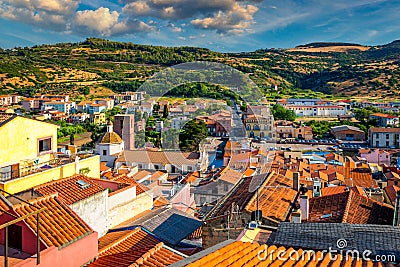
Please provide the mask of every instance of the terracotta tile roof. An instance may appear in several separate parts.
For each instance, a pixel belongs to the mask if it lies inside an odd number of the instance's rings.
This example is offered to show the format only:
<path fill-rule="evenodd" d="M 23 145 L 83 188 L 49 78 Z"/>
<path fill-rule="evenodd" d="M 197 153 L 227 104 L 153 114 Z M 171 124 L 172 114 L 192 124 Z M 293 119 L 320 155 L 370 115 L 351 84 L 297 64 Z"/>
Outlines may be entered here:
<path fill-rule="evenodd" d="M 171 164 L 182 165 L 195 165 L 199 156 L 198 153 L 188 152 L 161 151 L 132 150 L 127 150 L 123 152 L 124 156 L 121 160 L 117 158 L 117 161 L 132 162 L 155 163 L 159 163 L 163 165 Z"/>
<path fill-rule="evenodd" d="M 400 133 L 400 128 L 384 128 L 372 127 L 368 130 L 372 133 L 380 132 L 387 133 L 392 133 L 392 132 L 396 133 Z"/>
<path fill-rule="evenodd" d="M 15 118 L 16 117 L 18 117 L 14 114 L 4 113 L 0 113 L 0 126 L 1 126 L 6 123 Z"/>
<path fill-rule="evenodd" d="M 130 177 L 125 174 L 121 175 L 117 176 L 119 177 L 114 177 L 111 180 L 118 182 L 136 186 L 136 195 L 142 194 L 150 189 L 146 187 L 146 186 L 139 183 L 132 177 Z"/>
<path fill-rule="evenodd" d="M 240 179 L 243 175 L 243 174 L 232 169 L 228 167 L 225 167 L 219 174 L 219 179 L 227 182 L 232 184 L 236 184 Z"/>
<path fill-rule="evenodd" d="M 9 211 L 12 207 L 11 203 L 1 194 L 0 195 L 0 215 L 4 213 L 4 211 Z"/>
<path fill-rule="evenodd" d="M 186 175 L 182 182 L 183 184 L 190 183 L 194 183 L 199 177 L 200 179 L 200 172 L 198 171 L 194 171 L 196 172 L 191 172 Z"/>
<path fill-rule="evenodd" d="M 151 174 L 151 172 L 144 170 L 142 170 L 138 172 L 133 176 L 135 180 L 140 180 L 146 177 L 146 176 L 150 176 Z"/>
<path fill-rule="evenodd" d="M 48 246 L 54 246 L 59 247 L 68 243 L 73 242 L 77 239 L 82 237 L 92 232 L 92 229 L 82 220 L 64 203 L 57 198 L 55 194 L 38 198 L 28 201 L 32 204 L 41 208 L 48 208 L 43 212 L 41 213 L 40 220 L 41 223 L 40 228 L 40 239 Z M 25 203 L 14 205 L 13 210 L 21 216 L 27 215 L 37 209 Z M 36 233 L 36 216 L 31 216 L 24 220 Z"/>
<path fill-rule="evenodd" d="M 384 190 L 387 196 L 393 205 L 395 204 L 396 200 L 396 196 L 397 192 L 400 192 L 400 188 L 399 186 L 391 185 L 393 186 L 388 186 L 384 188 Z"/>
<path fill-rule="evenodd" d="M 374 113 L 369 115 L 370 117 L 374 117 L 389 118 L 398 118 L 398 116 L 388 114 L 380 113 Z"/>
<path fill-rule="evenodd" d="M 58 193 L 58 197 L 64 201 L 68 205 L 75 203 L 81 200 L 85 199 L 98 193 L 104 190 L 106 190 L 96 183 L 92 181 L 87 177 L 83 175 L 75 175 L 70 177 L 69 177 L 50 182 L 45 184 L 34 187 L 34 191 L 38 193 L 43 196 L 55 193 Z M 87 187 L 81 187 L 78 182 L 81 181 L 88 185 Z"/>
<path fill-rule="evenodd" d="M 245 210 L 249 212 L 256 210 L 257 200 L 257 186 L 261 184 L 259 191 L 259 207 L 262 211 L 262 216 L 265 218 L 269 218 L 280 221 L 285 219 L 285 217 L 297 193 L 296 191 L 292 189 L 293 184 L 293 180 L 274 172 L 270 172 L 272 173 L 250 177 L 242 178 L 224 198 L 216 206 L 209 214 L 207 217 L 210 218 L 220 216 L 226 214 L 234 206 L 238 206 L 240 211 L 244 211 Z"/>
<path fill-rule="evenodd" d="M 270 246 L 247 242 L 235 241 L 204 256 L 199 259 L 193 257 L 193 261 L 185 266 L 190 267 L 201 267 L 205 266 L 209 267 L 236 266 L 374 266 L 371 262 L 363 261 L 350 257 L 341 257 L 335 256 L 329 253 L 324 253 L 320 251 L 316 251 L 313 253 L 305 253 L 304 255 L 302 249 L 297 250 L 291 247 L 287 248 L 280 246 L 280 247 L 273 245 Z M 291 255 L 302 255 L 304 256 L 293 257 Z M 184 262 L 190 259 L 190 258 L 184 260 Z M 263 255 L 265 255 L 265 259 L 263 259 Z M 384 266 L 383 264 L 379 266 Z"/>
<path fill-rule="evenodd" d="M 135 228 L 137 229 L 118 232 L 111 232 L 99 239 L 99 244 L 103 245 L 99 250 L 98 259 L 87 266 L 96 267 L 94 266 L 104 267 L 111 266 L 109 267 L 120 266 L 167 266 L 180 260 L 184 258 L 183 257 L 173 252 L 161 242 L 152 235 L 147 233 L 139 228 Z"/>
<path fill-rule="evenodd" d="M 321 195 L 323 196 L 332 195 L 340 193 L 342 193 L 346 192 L 346 186 L 332 186 L 328 187 L 325 187 L 321 189 Z"/>
<path fill-rule="evenodd" d="M 100 171 L 102 172 L 110 170 L 111 168 L 106 165 L 106 162 L 101 162 L 100 165 Z"/>
<path fill-rule="evenodd" d="M 376 182 L 373 178 L 371 173 L 369 172 L 365 172 L 354 170 L 349 171 L 347 168 L 344 181 L 345 185 L 352 187 L 355 186 L 359 186 L 365 188 L 377 188 L 378 186 Z"/>
<path fill-rule="evenodd" d="M 391 206 L 384 204 L 360 195 L 353 190 L 350 190 L 345 192 L 318 197 L 310 199 L 309 221 L 314 222 L 331 222 L 357 224 L 381 224 L 388 225 L 392 224 L 394 210 Z"/>
<path fill-rule="evenodd" d="M 153 201 L 153 206 L 156 207 L 162 207 L 170 204 L 170 201 L 163 196 L 160 196 L 156 197 Z"/>
<path fill-rule="evenodd" d="M 271 173 L 266 181 L 265 187 L 259 189 L 259 207 L 262 211 L 262 216 L 270 218 L 277 221 L 284 221 L 290 208 L 292 203 L 295 199 L 297 192 L 293 188 L 293 180 L 286 177 L 282 175 L 275 173 Z M 245 208 L 251 212 L 257 209 L 257 195 L 255 195 Z"/>
<path fill-rule="evenodd" d="M 248 168 L 247 170 L 246 168 L 246 170 L 243 174 L 244 177 L 248 177 L 253 175 L 255 172 L 255 170 L 253 169 Z"/>

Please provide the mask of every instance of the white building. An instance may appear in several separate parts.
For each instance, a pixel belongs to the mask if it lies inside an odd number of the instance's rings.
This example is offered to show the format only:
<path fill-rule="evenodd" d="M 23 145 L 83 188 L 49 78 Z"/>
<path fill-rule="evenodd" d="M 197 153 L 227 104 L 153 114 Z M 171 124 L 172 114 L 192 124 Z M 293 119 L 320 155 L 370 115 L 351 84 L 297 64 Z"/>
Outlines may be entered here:
<path fill-rule="evenodd" d="M 171 127 L 175 129 L 182 129 L 184 125 L 189 119 L 185 116 L 181 116 L 181 117 L 172 118 L 171 123 Z"/>
<path fill-rule="evenodd" d="M 96 151 L 100 156 L 100 161 L 103 162 L 107 162 L 107 166 L 112 167 L 113 167 L 114 163 L 115 160 L 122 151 L 124 151 L 124 143 L 120 136 L 116 133 L 113 130 L 113 125 L 110 123 L 107 127 L 107 131 L 102 137 L 99 142 L 96 146 Z"/>
<path fill-rule="evenodd" d="M 285 109 L 286 108 L 295 112 L 296 116 L 303 117 L 336 117 L 339 115 L 345 115 L 346 113 L 346 107 L 335 105 L 325 105 L 321 106 L 313 105 L 303 105 L 299 106 L 295 105 L 285 105 Z"/>
<path fill-rule="evenodd" d="M 381 128 L 373 127 L 368 130 L 369 143 L 371 147 L 384 148 L 400 148 L 400 128 Z"/>

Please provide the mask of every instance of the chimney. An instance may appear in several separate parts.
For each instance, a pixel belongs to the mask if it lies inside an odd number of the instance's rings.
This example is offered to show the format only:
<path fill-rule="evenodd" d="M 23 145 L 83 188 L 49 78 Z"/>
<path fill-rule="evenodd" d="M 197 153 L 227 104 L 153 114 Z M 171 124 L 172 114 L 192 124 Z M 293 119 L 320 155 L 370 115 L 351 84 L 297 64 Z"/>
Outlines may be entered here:
<path fill-rule="evenodd" d="M 400 191 L 398 191 L 396 195 L 396 199 L 394 213 L 393 225 L 395 226 L 399 226 L 400 224 Z"/>
<path fill-rule="evenodd" d="M 293 189 L 298 192 L 300 189 L 300 177 L 299 172 L 293 172 Z"/>
<path fill-rule="evenodd" d="M 291 222 L 294 223 L 301 223 L 302 219 L 302 214 L 301 210 L 298 209 L 298 210 L 293 211 L 292 213 Z"/>
<path fill-rule="evenodd" d="M 304 219 L 307 220 L 309 219 L 309 199 L 308 195 L 304 194 L 303 193 L 300 197 L 300 209 L 303 216 L 304 214 Z"/>

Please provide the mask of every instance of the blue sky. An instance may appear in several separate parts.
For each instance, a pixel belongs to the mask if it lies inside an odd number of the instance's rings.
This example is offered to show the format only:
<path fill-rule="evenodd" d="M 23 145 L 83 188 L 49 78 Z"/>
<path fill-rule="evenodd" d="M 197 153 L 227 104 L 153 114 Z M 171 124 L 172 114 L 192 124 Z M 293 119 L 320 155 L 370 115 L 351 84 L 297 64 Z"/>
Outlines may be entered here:
<path fill-rule="evenodd" d="M 384 44 L 400 38 L 400 24 L 398 20 L 400 12 L 400 1 L 396 0 L 267 0 L 116 0 L 112 1 L 100 0 L 2 0 L 0 4 L 0 47 L 7 48 L 64 42 L 77 42 L 89 37 L 97 37 L 119 41 L 128 41 L 136 43 L 172 46 L 194 46 L 205 47 L 218 51 L 251 51 L 261 48 L 287 48 L 302 44 L 321 41 L 336 42 L 349 42 L 370 45 Z"/>

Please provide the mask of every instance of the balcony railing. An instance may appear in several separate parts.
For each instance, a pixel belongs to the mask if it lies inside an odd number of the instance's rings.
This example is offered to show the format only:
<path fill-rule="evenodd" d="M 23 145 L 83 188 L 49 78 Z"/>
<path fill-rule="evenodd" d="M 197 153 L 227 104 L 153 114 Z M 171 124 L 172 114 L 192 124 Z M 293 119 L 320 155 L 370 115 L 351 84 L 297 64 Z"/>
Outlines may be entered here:
<path fill-rule="evenodd" d="M 26 160 L 19 164 L 18 168 L 13 169 L 12 165 L 10 171 L 1 171 L 0 167 L 0 182 L 6 182 L 15 179 L 27 176 L 33 174 L 43 172 L 50 169 L 70 163 L 75 162 L 75 156 L 70 156 L 72 157 L 67 157 L 63 158 L 63 157 L 58 158 L 58 157 L 48 161 L 42 162 L 37 162 L 34 160 Z M 2 167 L 4 168 L 8 166 Z"/>

